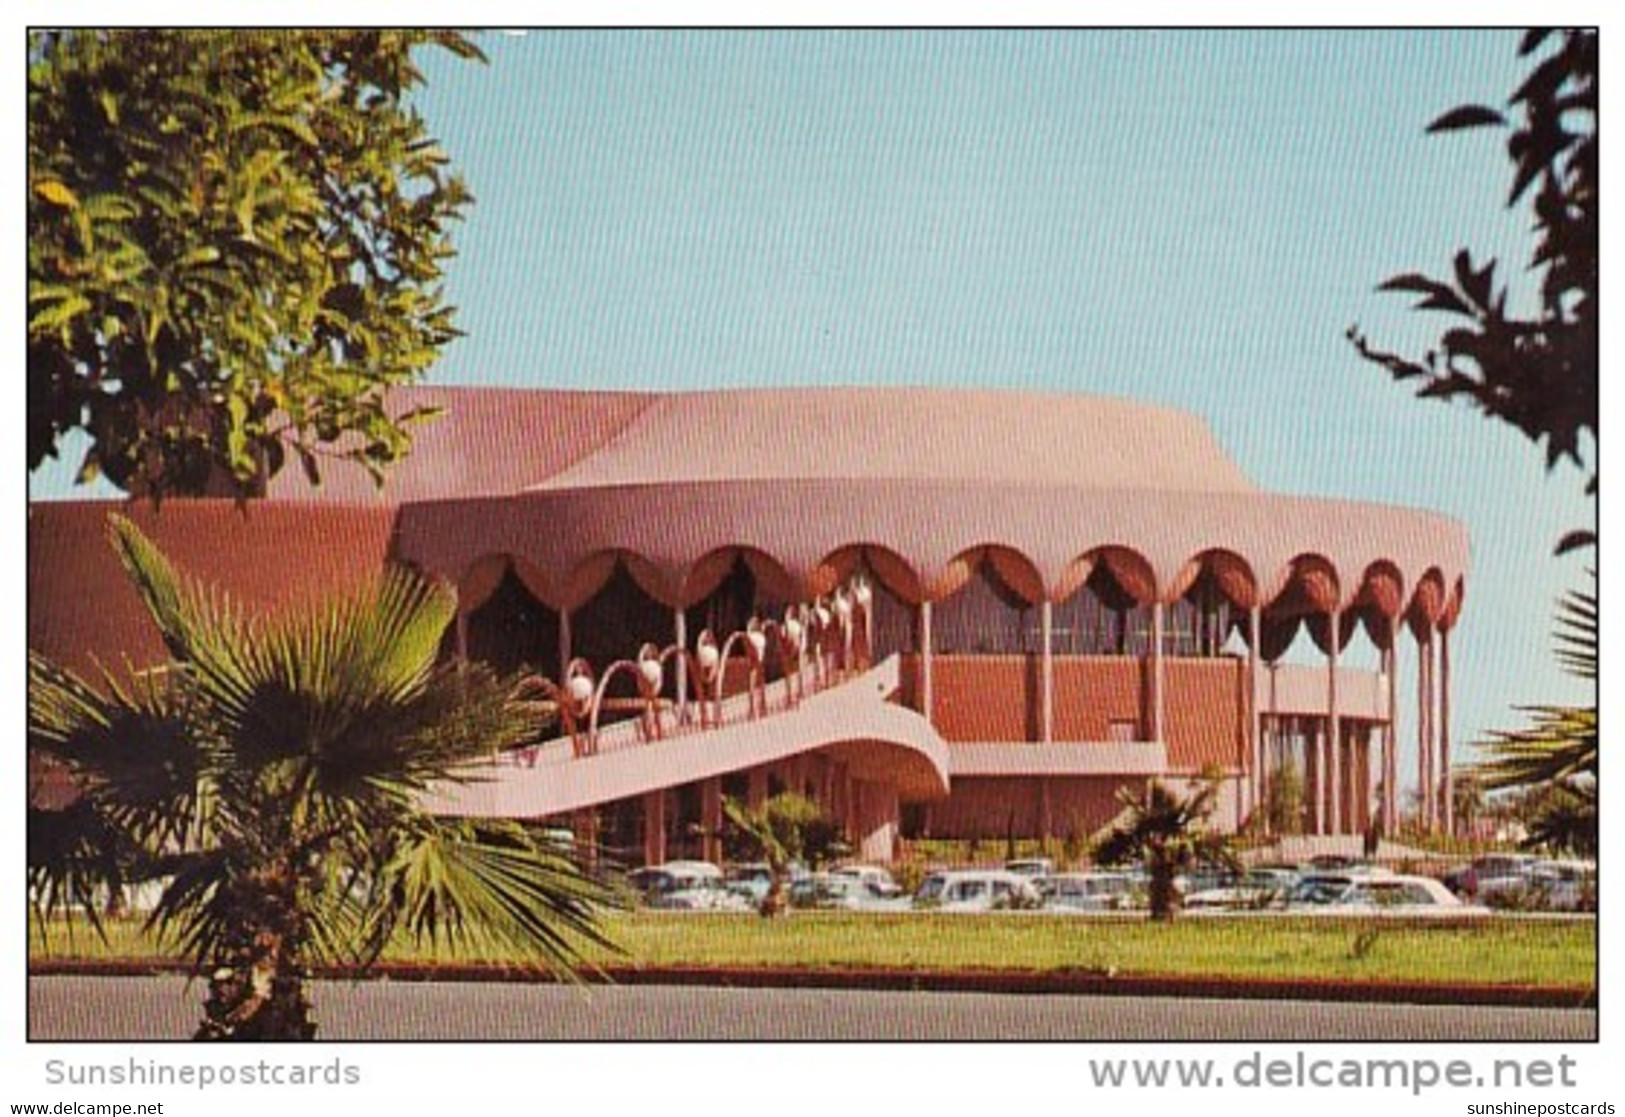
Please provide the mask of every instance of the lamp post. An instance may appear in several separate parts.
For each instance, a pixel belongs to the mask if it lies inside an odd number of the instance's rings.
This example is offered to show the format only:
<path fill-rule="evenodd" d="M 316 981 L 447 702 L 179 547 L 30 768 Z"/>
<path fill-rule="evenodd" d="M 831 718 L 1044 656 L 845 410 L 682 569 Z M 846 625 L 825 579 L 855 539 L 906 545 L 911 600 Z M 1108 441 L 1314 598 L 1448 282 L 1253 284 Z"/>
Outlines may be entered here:
<path fill-rule="evenodd" d="M 832 621 L 832 614 L 822 598 L 818 598 L 811 609 L 810 617 L 815 660 L 815 680 L 820 690 L 828 684 L 827 643 Z"/>
<path fill-rule="evenodd" d="M 561 703 L 561 715 L 564 720 L 566 730 L 571 737 L 573 754 L 579 757 L 593 750 L 595 743 L 583 736 L 581 729 L 591 714 L 595 690 L 591 667 L 584 659 L 577 658 L 570 661 L 566 669 L 563 693 L 565 701 Z"/>
<path fill-rule="evenodd" d="M 804 679 L 803 672 L 806 644 L 806 628 L 801 616 L 805 607 L 793 606 L 787 609 L 780 629 L 782 654 L 787 652 L 794 665 L 794 701 L 798 702 L 804 695 Z M 790 694 L 790 668 L 786 666 L 786 693 Z"/>
<path fill-rule="evenodd" d="M 860 660 L 865 669 L 872 665 L 873 653 L 873 637 L 872 614 L 873 592 L 868 580 L 860 576 L 853 581 L 853 598 L 858 609 L 861 613 L 861 621 L 863 637 Z"/>
<path fill-rule="evenodd" d="M 845 589 L 837 589 L 832 598 L 832 609 L 839 627 L 841 646 L 839 669 L 843 676 L 851 670 L 852 637 L 853 633 L 853 603 Z"/>
<path fill-rule="evenodd" d="M 699 670 L 700 705 L 702 728 L 708 722 L 712 725 L 720 724 L 721 680 L 720 662 L 721 663 L 720 649 L 712 631 L 707 627 L 699 636 L 696 649 L 696 660 Z M 708 698 L 711 705 L 711 712 L 708 720 L 706 713 Z"/>

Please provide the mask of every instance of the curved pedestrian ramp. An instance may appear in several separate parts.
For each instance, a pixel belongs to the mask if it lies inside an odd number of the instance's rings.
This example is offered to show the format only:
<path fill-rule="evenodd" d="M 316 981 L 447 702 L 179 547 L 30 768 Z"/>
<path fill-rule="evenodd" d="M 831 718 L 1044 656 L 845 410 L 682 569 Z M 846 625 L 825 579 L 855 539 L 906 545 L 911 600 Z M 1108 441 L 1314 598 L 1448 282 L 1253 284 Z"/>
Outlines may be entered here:
<path fill-rule="evenodd" d="M 900 660 L 895 656 L 798 699 L 789 679 L 768 684 L 769 696 L 758 693 L 753 717 L 751 695 L 743 693 L 722 701 L 714 724 L 702 727 L 694 717 L 679 724 L 672 709 L 663 710 L 660 735 L 651 740 L 636 718 L 603 728 L 592 738 L 592 747 L 584 750 L 580 738 L 565 737 L 466 769 L 460 781 L 435 784 L 426 791 L 425 806 L 435 814 L 464 817 L 540 818 L 608 803 L 825 749 L 856 778 L 891 784 L 902 799 L 936 799 L 948 793 L 949 747 L 923 716 L 890 700 L 900 686 Z"/>

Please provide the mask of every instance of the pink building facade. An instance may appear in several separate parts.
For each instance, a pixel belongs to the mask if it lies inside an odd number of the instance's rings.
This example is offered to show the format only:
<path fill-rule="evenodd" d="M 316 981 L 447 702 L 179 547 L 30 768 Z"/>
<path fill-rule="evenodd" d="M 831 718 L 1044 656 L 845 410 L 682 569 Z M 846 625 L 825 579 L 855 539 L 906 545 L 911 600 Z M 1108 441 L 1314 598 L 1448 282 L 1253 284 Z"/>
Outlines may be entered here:
<path fill-rule="evenodd" d="M 564 819 L 637 858 L 713 854 L 722 795 L 758 798 L 782 787 L 810 792 L 847 825 L 868 856 L 887 858 L 900 837 L 1088 836 L 1115 816 L 1118 787 L 1218 776 L 1225 826 L 1260 817 L 1282 779 L 1302 788 L 1293 827 L 1312 833 L 1357 833 L 1397 816 L 1399 786 L 1416 783 L 1428 825 L 1449 826 L 1449 642 L 1466 590 L 1467 539 L 1461 525 L 1429 512 L 1259 492 L 1195 417 L 1120 400 L 1008 392 L 892 389 L 783 389 L 656 395 L 417 388 L 402 405 L 445 408 L 381 493 L 361 478 L 335 475 L 320 492 L 286 472 L 245 510 L 202 500 L 135 512 L 181 565 L 269 608 L 315 595 L 390 561 L 406 562 L 455 584 L 461 608 L 445 652 L 536 672 L 561 685 L 578 662 L 600 682 L 611 663 L 667 653 L 654 691 L 627 673 L 603 686 L 609 709 L 624 714 L 649 698 L 656 728 L 606 727 L 603 748 L 558 741 L 518 764 L 505 757 L 476 796 L 447 796 L 443 810 Z M 159 652 L 99 535 L 110 504 L 38 503 L 30 509 L 30 645 L 71 663 L 124 651 L 138 662 Z M 720 641 L 750 627 L 769 633 L 755 657 L 738 641 L 718 672 L 722 716 L 703 728 L 694 713 L 706 687 L 693 655 L 704 633 Z M 786 651 L 786 621 L 839 607 L 845 631 L 821 650 Z M 1399 772 L 1395 729 L 1402 700 L 1416 729 L 1416 772 Z M 1378 670 L 1355 670 L 1341 660 L 1357 629 L 1376 647 Z M 1399 679 L 1395 649 L 1404 638 L 1417 644 L 1418 678 Z"/>

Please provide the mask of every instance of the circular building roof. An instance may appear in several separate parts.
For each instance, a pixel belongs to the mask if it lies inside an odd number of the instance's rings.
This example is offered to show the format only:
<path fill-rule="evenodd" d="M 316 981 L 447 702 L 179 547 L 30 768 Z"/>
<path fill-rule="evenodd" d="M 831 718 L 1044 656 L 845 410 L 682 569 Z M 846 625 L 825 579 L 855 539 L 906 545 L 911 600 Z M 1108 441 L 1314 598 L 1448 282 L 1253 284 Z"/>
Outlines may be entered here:
<path fill-rule="evenodd" d="M 571 466 L 529 487 L 550 492 L 626 485 L 805 480 L 948 481 L 995 485 L 1055 485 L 1086 489 L 1248 492 L 1254 488 L 1200 420 L 1184 413 L 1113 398 L 987 390 L 826 388 L 699 392 L 659 397 L 613 438 Z"/>
<path fill-rule="evenodd" d="M 584 393 L 533 393 L 522 439 L 571 449 L 541 454 L 440 431 L 436 437 L 476 455 L 510 454 L 521 471 L 544 460 L 552 471 L 542 477 L 514 477 L 508 492 L 428 491 L 421 481 L 399 513 L 397 547 L 400 556 L 466 584 L 488 580 L 493 561 L 511 557 L 533 593 L 555 608 L 575 608 L 594 594 L 620 560 L 658 601 L 680 607 L 704 597 L 740 553 L 789 596 L 823 593 L 861 560 L 905 600 L 932 600 L 955 592 L 968 565 L 993 560 L 1006 584 L 1029 601 L 1065 599 L 1102 563 L 1137 601 L 1174 600 L 1206 569 L 1215 571 L 1237 605 L 1258 604 L 1284 618 L 1353 607 L 1452 623 L 1464 585 L 1468 544 L 1462 525 L 1439 515 L 1380 505 L 1258 492 L 1195 416 L 1115 399 L 985 390 L 843 388 L 729 391 L 642 397 L 604 424 Z M 595 422 L 603 440 L 583 449 L 580 429 Z M 457 423 L 456 391 L 441 423 Z"/>

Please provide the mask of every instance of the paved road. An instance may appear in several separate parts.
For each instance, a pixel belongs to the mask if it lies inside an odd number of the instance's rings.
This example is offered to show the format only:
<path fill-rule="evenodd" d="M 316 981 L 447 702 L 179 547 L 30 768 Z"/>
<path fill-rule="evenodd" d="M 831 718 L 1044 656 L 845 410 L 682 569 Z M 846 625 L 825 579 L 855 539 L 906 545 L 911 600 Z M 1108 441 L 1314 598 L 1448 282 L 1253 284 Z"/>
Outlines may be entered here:
<path fill-rule="evenodd" d="M 1596 1011 L 1264 1001 L 810 990 L 753 990 L 674 986 L 568 988 L 536 984 L 375 982 L 315 984 L 313 998 L 323 1040 L 967 1040 L 1274 1040 L 1583 1041 L 1597 1037 Z M 185 1039 L 195 1025 L 202 988 L 175 977 L 55 977 L 29 979 L 30 1040 Z"/>

